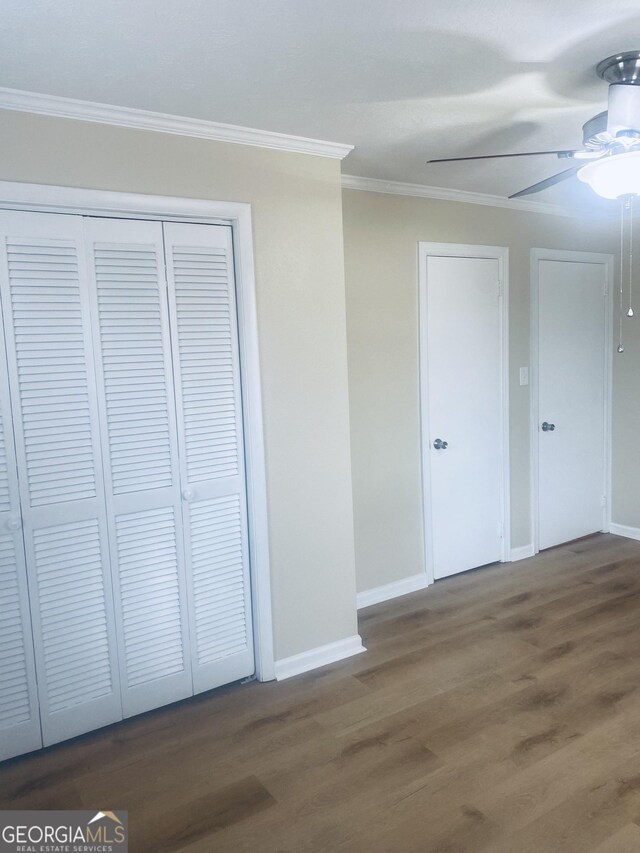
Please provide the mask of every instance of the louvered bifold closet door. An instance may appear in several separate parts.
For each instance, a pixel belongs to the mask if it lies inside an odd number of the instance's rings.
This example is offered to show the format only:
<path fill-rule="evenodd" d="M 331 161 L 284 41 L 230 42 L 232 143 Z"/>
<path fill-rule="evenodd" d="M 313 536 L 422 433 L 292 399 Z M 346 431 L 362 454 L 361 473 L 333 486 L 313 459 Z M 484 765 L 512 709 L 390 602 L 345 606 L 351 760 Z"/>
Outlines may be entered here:
<path fill-rule="evenodd" d="M 23 538 L 8 380 L 4 355 L 4 335 L 0 328 L 0 457 L 0 761 L 35 749 L 42 745 L 37 693 Z"/>
<path fill-rule="evenodd" d="M 97 219 L 84 220 L 90 263 L 90 285 L 104 457 L 107 504 L 120 656 L 120 668 L 124 716 L 128 716 L 192 695 L 178 454 L 161 222 Z"/>
<path fill-rule="evenodd" d="M 178 415 L 184 523 L 189 594 L 194 687 L 196 693 L 248 676 L 254 669 L 247 532 L 246 493 L 239 355 L 231 231 L 230 227 L 165 223 L 164 230 Z"/>
<path fill-rule="evenodd" d="M 115 721 L 122 716 L 117 661 L 95 384 L 93 377 L 90 319 L 84 275 L 85 265 L 81 217 L 9 212 L 0 214 L 2 249 L 0 287 L 12 405 L 43 742 L 47 745 Z"/>

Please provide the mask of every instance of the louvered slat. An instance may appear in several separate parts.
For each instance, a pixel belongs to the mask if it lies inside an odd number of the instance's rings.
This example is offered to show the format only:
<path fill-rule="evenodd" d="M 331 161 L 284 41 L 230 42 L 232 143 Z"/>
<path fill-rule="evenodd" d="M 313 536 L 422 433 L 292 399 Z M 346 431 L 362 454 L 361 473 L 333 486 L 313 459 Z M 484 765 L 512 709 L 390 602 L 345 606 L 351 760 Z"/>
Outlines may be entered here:
<path fill-rule="evenodd" d="M 103 581 L 99 526 L 95 519 L 58 526 L 53 529 L 39 529 L 34 534 L 34 549 L 42 631 L 46 640 L 44 649 L 46 694 L 50 711 L 54 713 L 111 693 L 113 689 L 104 603 L 105 593 Z M 70 559 L 80 546 L 83 552 L 79 559 L 83 580 L 91 582 L 91 589 L 79 595 L 75 576 L 68 572 Z M 91 641 L 87 642 L 86 623 L 92 627 Z M 61 552 L 66 536 L 69 540 L 69 547 Z M 58 619 L 62 612 L 64 619 Z"/>
<path fill-rule="evenodd" d="M 229 297 L 229 273 L 226 249 L 192 246 L 175 249 L 172 256 L 179 349 L 182 372 L 182 399 L 186 449 L 187 476 L 191 483 L 205 481 L 213 477 L 235 476 L 238 472 L 237 408 L 236 404 L 232 326 L 237 320 L 232 314 Z M 226 429 L 228 439 L 224 446 L 208 440 L 213 430 Z M 213 357 L 223 358 L 216 370 L 211 370 Z M 197 441 L 202 442 L 198 451 Z"/>
<path fill-rule="evenodd" d="M 84 356 L 84 339 L 77 250 L 73 240 L 59 240 L 55 246 L 27 239 L 9 238 L 6 245 L 9 285 L 17 365 L 18 382 L 30 503 L 35 507 L 73 500 L 80 500 L 96 496 L 95 463 L 91 436 L 90 405 L 87 390 L 87 371 Z M 54 487 L 49 486 L 48 464 L 56 466 Z"/>
<path fill-rule="evenodd" d="M 22 618 L 15 549 L 12 535 L 0 534 L 0 730 L 9 728 L 30 720 L 30 708 L 27 663 L 24 644 L 31 641 L 24 631 L 30 627 L 22 624 Z"/>
<path fill-rule="evenodd" d="M 188 581 L 191 595 L 191 636 L 194 685 L 196 693 L 245 676 L 253 672 L 253 648 L 247 534 L 246 487 L 244 469 L 239 350 L 230 228 L 216 226 L 164 224 L 172 329 L 172 338 L 178 402 L 183 429 L 180 434 L 181 480 L 187 502 L 183 510 Z"/>
<path fill-rule="evenodd" d="M 154 246 L 95 243 L 94 257 L 107 415 L 113 491 L 117 494 L 172 485 L 172 473 L 163 343 L 159 297 L 158 262 Z"/>
<path fill-rule="evenodd" d="M 4 419 L 0 411 L 0 513 L 11 511 L 11 504 L 9 488 L 9 483 L 7 467 L 7 456 L 4 429 L 5 431 Z M 11 429 L 11 423 L 7 426 Z"/>
<path fill-rule="evenodd" d="M 177 547 L 174 513 L 171 508 L 123 515 L 117 518 L 117 538 L 121 601 L 124 629 L 127 680 L 130 688 L 184 670 L 179 594 Z"/>
<path fill-rule="evenodd" d="M 94 336 L 100 343 L 94 352 L 106 469 L 107 511 L 113 568 L 123 708 L 126 717 L 192 694 L 181 512 L 181 502 L 169 326 L 161 223 L 93 219 L 84 223 L 90 247 L 90 295 Z"/>
<path fill-rule="evenodd" d="M 82 223 L 82 217 L 12 212 L 0 215 L 5 237 L 5 274 L 0 282 L 21 501 L 33 636 L 43 740 L 47 745 L 122 718 L 117 682 L 113 607 L 107 547 L 106 516 L 96 399 Z"/>
<path fill-rule="evenodd" d="M 10 308 L 12 383 L 19 411 L 22 463 L 29 512 L 25 525 L 34 592 L 45 743 L 50 743 L 111 721 L 122 713 L 114 688 L 118 674 L 114 658 L 110 576 L 105 575 L 107 526 L 118 613 L 122 698 L 125 716 L 183 697 L 196 692 L 253 672 L 239 362 L 230 229 L 213 226 L 170 226 L 171 297 L 167 306 L 162 270 L 162 226 L 158 223 L 26 215 L 7 243 L 7 282 L 2 299 Z M 0 626 L 0 715 L 21 726 L 30 697 L 23 656 L 21 601 L 0 536 L 0 607 L 6 616 Z M 193 644 L 188 648 L 184 524 L 187 530 Z M 11 501 L 3 482 L 6 465 L 0 417 L 0 517 Z M 176 424 L 168 308 L 172 314 L 179 420 Z M 84 231 L 91 263 L 86 264 L 80 232 Z M 98 424 L 102 434 L 103 458 L 97 438 Z M 98 380 L 98 400 L 93 385 L 94 370 Z M 181 489 L 188 503 L 181 507 Z"/>
<path fill-rule="evenodd" d="M 31 621 L 28 602 L 28 590 L 24 552 L 14 439 L 4 334 L 0 326 L 0 350 L 3 356 L 0 362 L 0 760 L 37 748 L 42 745 L 39 715 L 37 709 L 37 690 L 33 652 Z M 0 276 L 6 291 L 7 267 L 5 262 L 0 264 Z"/>
<path fill-rule="evenodd" d="M 225 655 L 243 651 L 247 648 L 246 607 L 244 584 L 244 558 L 242 544 L 242 522 L 239 497 L 233 496 L 210 501 L 196 502 L 190 505 L 190 523 L 196 634 L 196 645 L 199 664 L 209 663 Z M 213 534 L 222 514 L 229 521 Z M 212 618 L 219 614 L 221 618 Z"/>

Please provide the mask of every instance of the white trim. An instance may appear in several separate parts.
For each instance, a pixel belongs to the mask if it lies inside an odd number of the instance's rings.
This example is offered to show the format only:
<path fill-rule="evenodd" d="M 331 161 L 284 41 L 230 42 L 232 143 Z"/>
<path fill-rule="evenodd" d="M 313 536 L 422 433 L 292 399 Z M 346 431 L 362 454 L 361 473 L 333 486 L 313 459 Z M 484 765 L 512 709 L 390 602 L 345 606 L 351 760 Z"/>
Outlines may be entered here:
<path fill-rule="evenodd" d="M 581 211 L 567 208 L 551 203 L 518 199 L 511 199 L 493 195 L 455 189 L 348 175 L 342 174 L 342 189 L 348 189 L 378 193 L 417 197 L 490 206 L 530 212 L 571 217 L 583 215 Z"/>
<path fill-rule="evenodd" d="M 635 540 L 640 540 L 640 528 L 614 523 L 610 523 L 609 528 L 609 533 Z"/>
<path fill-rule="evenodd" d="M 133 194 L 9 182 L 0 182 L 0 208 L 119 217 L 141 216 L 146 218 L 232 225 L 240 335 L 242 387 L 245 427 L 245 443 L 252 595 L 254 622 L 256 677 L 263 682 L 275 678 L 274 663 L 266 481 L 258 337 L 251 215 L 251 205 L 244 203 L 227 202 Z"/>
<path fill-rule="evenodd" d="M 279 660 L 275 662 L 275 676 L 278 681 L 342 660 L 366 651 L 360 636 L 356 635 L 334 642 Z"/>
<path fill-rule="evenodd" d="M 501 481 L 502 541 L 502 562 L 509 562 L 511 553 L 510 516 L 510 466 L 509 443 L 509 249 L 505 247 L 446 243 L 419 242 L 419 366 L 422 479 L 425 558 L 427 583 L 434 583 L 431 517 L 431 481 L 425 408 L 428 397 L 427 364 L 427 349 L 424 342 L 427 338 L 427 257 L 432 256 L 486 258 L 497 259 L 499 264 L 501 327 L 500 354 L 501 358 L 501 428 L 502 462 Z"/>
<path fill-rule="evenodd" d="M 510 561 L 513 562 L 518 561 L 529 558 L 535 555 L 535 550 L 533 544 L 528 544 L 528 545 L 516 547 L 511 549 L 510 556 Z"/>
<path fill-rule="evenodd" d="M 250 204 L 239 205 L 236 217 L 232 219 L 239 335 L 247 488 L 248 527 L 252 593 L 252 606 L 254 623 L 256 676 L 261 682 L 275 679 L 273 637 L 266 472 L 259 347 L 259 335 L 257 314 L 251 211 Z"/>
<path fill-rule="evenodd" d="M 538 264 L 542 260 L 550 260 L 600 264 L 605 265 L 606 279 L 605 308 L 604 423 L 604 473 L 603 492 L 605 499 L 602 531 L 610 531 L 612 482 L 611 446 L 612 424 L 612 339 L 614 260 L 611 254 L 536 248 L 532 248 L 530 255 L 530 439 L 530 462 L 531 476 L 530 489 L 532 533 L 534 552 L 538 553 L 540 549 L 539 524 L 539 450 L 538 446 L 539 398 L 539 284 Z"/>
<path fill-rule="evenodd" d="M 119 106 L 0 87 L 0 109 L 19 111 L 124 127 L 201 138 L 218 141 L 327 157 L 341 160 L 348 155 L 354 146 L 345 144 L 256 129 L 146 110 Z"/>
<path fill-rule="evenodd" d="M 116 217 L 144 216 L 145 218 L 210 223 L 228 223 L 251 205 L 231 202 L 215 202 L 204 199 L 181 198 L 59 186 L 0 181 L 0 208 L 89 215 Z"/>
<path fill-rule="evenodd" d="M 360 609 L 405 595 L 426 588 L 428 584 L 426 573 L 422 572 L 411 576 L 357 593 L 357 608 Z"/>

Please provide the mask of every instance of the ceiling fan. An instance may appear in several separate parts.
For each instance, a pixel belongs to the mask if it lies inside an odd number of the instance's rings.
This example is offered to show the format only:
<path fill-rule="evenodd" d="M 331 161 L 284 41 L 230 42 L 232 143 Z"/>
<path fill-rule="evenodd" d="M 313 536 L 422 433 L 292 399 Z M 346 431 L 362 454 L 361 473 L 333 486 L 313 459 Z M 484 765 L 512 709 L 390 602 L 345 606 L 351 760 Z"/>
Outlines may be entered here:
<path fill-rule="evenodd" d="M 512 199 L 538 192 L 566 180 L 574 175 L 591 186 L 594 191 L 605 198 L 617 198 L 640 194 L 640 51 L 628 51 L 608 57 L 596 66 L 597 75 L 608 83 L 608 109 L 589 119 L 583 126 L 583 148 L 574 149 L 473 156 L 428 160 L 429 164 L 556 154 L 557 159 L 580 161 L 571 166 L 510 196 Z"/>

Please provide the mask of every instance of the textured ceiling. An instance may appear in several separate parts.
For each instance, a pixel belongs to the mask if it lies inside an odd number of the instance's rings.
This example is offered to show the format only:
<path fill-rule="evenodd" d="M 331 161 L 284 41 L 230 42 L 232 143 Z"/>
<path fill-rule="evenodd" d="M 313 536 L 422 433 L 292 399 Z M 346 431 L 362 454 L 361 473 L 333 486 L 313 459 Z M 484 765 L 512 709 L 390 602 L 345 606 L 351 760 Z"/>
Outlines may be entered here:
<path fill-rule="evenodd" d="M 427 158 L 580 146 L 582 122 L 606 107 L 607 86 L 594 75 L 596 62 L 615 52 L 640 48 L 640 8 L 637 0 L 605 4 L 591 0 L 461 0 L 208 0 L 5 0 L 0 18 L 0 86 L 157 111 L 354 144 L 357 149 L 343 162 L 343 171 L 357 175 L 461 189 L 506 196 L 567 166 L 551 157 L 454 165 L 426 165 Z M 530 198 L 542 201 L 591 202 L 592 192 L 575 180 Z"/>

